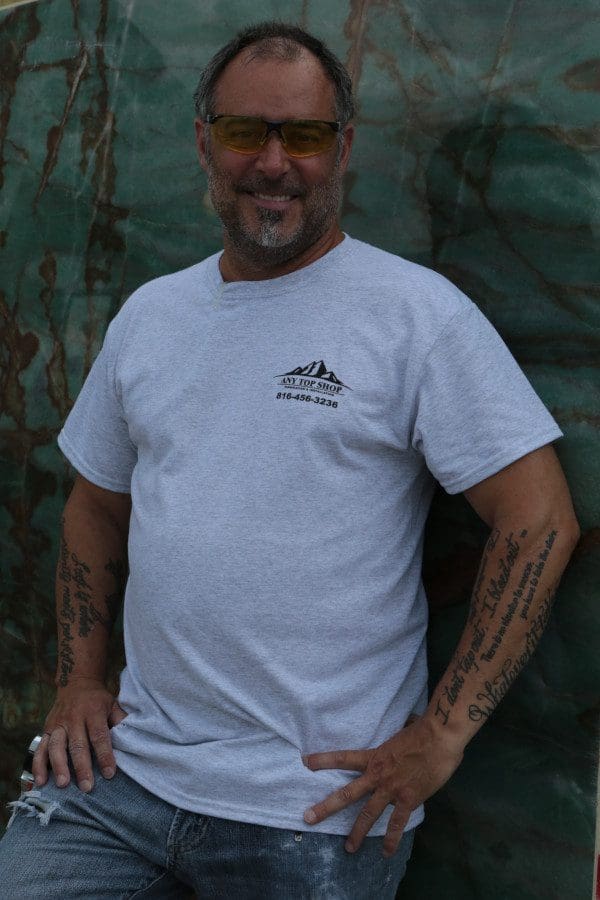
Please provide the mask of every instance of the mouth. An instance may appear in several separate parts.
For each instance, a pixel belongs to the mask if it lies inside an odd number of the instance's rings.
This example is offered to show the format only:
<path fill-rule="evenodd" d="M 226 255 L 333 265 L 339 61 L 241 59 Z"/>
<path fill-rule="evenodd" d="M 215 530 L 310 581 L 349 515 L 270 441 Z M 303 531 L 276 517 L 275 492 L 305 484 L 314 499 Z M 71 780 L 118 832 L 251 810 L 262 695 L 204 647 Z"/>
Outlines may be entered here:
<path fill-rule="evenodd" d="M 297 195 L 291 194 L 273 194 L 254 191 L 248 191 L 247 193 L 257 205 L 265 209 L 278 210 L 285 210 L 297 199 Z"/>

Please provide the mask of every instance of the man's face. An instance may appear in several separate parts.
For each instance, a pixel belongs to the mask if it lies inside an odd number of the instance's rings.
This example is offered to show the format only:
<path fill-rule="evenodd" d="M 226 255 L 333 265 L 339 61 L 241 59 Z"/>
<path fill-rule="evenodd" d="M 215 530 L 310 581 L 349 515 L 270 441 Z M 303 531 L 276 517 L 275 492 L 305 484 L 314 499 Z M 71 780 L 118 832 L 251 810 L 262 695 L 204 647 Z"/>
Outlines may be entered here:
<path fill-rule="evenodd" d="M 278 135 L 272 132 L 261 149 L 253 155 L 241 154 L 223 147 L 210 133 L 210 126 L 197 122 L 198 148 L 201 162 L 207 173 L 212 203 L 224 226 L 228 243 L 243 259 L 262 265 L 281 265 L 306 251 L 336 224 L 342 179 L 348 161 L 352 136 L 351 127 L 330 150 L 314 157 L 294 158 L 287 154 Z M 217 84 L 215 114 L 255 116 L 271 121 L 305 119 L 336 120 L 334 88 L 317 59 L 307 52 L 294 61 L 259 59 L 249 61 L 247 51 L 237 57 L 226 67 Z"/>

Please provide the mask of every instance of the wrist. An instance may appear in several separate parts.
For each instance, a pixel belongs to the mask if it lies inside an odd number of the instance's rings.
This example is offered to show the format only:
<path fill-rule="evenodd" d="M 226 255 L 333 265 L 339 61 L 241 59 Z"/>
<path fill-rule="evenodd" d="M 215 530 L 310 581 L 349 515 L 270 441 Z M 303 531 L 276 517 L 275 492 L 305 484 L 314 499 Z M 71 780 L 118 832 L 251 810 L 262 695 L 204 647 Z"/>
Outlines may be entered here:
<path fill-rule="evenodd" d="M 463 724 L 455 719 L 444 721 L 437 713 L 437 701 L 434 694 L 421 719 L 423 723 L 429 730 L 431 740 L 447 748 L 449 753 L 462 757 L 468 743 L 473 736 L 472 722 L 467 721 Z"/>
<path fill-rule="evenodd" d="M 99 674 L 90 674 L 70 675 L 66 683 L 62 683 L 60 679 L 60 672 L 55 678 L 55 684 L 58 692 L 70 689 L 75 687 L 82 688 L 88 687 L 91 688 L 101 688 L 106 689 L 104 676 Z"/>

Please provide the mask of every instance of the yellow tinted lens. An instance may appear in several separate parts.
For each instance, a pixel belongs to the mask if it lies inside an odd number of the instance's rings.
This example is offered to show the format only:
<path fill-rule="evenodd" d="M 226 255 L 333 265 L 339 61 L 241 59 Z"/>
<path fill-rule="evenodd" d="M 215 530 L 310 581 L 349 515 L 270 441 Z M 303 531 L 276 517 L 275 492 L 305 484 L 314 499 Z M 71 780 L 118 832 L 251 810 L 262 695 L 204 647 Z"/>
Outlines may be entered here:
<path fill-rule="evenodd" d="M 236 151 L 252 153 L 258 151 L 266 133 L 266 126 L 260 119 L 248 117 L 222 116 L 213 125 L 218 140 L 227 147 Z"/>
<path fill-rule="evenodd" d="M 293 121 L 283 125 L 281 130 L 283 135 L 285 148 L 290 155 L 298 157 L 316 155 L 330 149 L 335 141 L 335 132 L 326 122 L 313 122 Z"/>

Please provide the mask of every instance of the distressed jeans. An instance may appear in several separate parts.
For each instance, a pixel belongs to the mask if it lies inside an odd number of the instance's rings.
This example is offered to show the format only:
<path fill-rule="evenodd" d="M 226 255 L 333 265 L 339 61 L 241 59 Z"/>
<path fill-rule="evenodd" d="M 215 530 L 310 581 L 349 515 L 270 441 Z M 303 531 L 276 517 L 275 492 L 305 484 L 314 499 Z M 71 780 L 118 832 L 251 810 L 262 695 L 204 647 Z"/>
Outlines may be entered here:
<path fill-rule="evenodd" d="M 227 820 L 181 810 L 154 796 L 119 770 L 112 780 L 106 782 L 97 771 L 93 791 L 84 795 L 73 783 L 61 790 L 53 782 L 25 794 L 13 806 L 13 817 L 0 846 L 1 895 L 14 900 L 31 900 L 36 897 L 87 900 L 106 898 L 184 898 L 191 897 L 233 900 L 393 900 L 412 849 L 413 832 L 406 832 L 395 855 L 389 859 L 382 858 L 382 837 L 367 838 L 358 852 L 350 855 L 344 849 L 345 836 L 303 831 L 297 832 Z"/>

